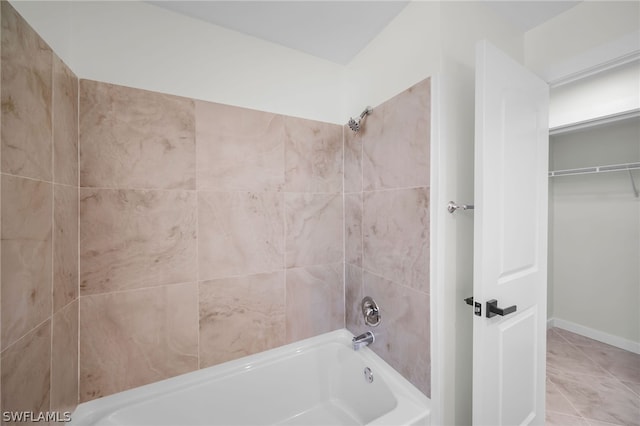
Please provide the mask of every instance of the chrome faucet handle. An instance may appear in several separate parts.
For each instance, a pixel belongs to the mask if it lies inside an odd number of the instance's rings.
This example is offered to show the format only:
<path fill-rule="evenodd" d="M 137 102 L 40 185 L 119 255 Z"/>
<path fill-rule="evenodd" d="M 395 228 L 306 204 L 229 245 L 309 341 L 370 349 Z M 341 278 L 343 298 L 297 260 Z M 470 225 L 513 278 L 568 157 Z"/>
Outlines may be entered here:
<path fill-rule="evenodd" d="M 380 312 L 378 306 L 374 300 L 371 297 L 367 296 L 361 301 L 361 307 L 364 318 L 364 321 L 367 326 L 374 327 L 378 326 L 380 324 L 381 318 Z"/>

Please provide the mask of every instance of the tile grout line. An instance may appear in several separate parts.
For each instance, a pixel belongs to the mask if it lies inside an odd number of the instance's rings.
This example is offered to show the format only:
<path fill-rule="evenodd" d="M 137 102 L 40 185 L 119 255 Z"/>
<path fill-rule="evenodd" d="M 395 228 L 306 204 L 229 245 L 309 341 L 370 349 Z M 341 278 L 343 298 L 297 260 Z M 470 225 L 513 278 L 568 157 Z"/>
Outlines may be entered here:
<path fill-rule="evenodd" d="M 342 204 L 343 208 L 342 215 L 342 239 L 343 237 L 342 246 L 343 250 L 342 263 L 342 293 L 343 315 L 343 327 L 347 329 L 347 321 L 346 314 L 347 310 L 346 301 L 346 260 L 347 256 L 346 249 L 346 217 L 347 213 L 346 202 L 345 179 L 345 171 L 346 161 L 345 157 L 346 147 L 345 125 L 341 125 L 342 147 Z"/>
<path fill-rule="evenodd" d="M 583 420 L 588 422 L 588 419 L 587 419 L 579 414 L 577 415 L 570 414 L 558 411 L 550 410 L 546 410 L 548 414 L 549 413 L 553 413 L 558 414 L 564 416 L 571 417 L 571 418 Z"/>
<path fill-rule="evenodd" d="M 5 348 L 1 349 L 0 354 L 1 355 L 5 354 L 7 350 L 8 350 L 24 339 L 30 334 L 32 333 L 40 327 L 41 327 L 48 321 L 52 321 L 52 317 L 48 317 L 40 322 L 36 325 L 30 329 L 17 339 L 12 342 L 7 346 Z"/>
<path fill-rule="evenodd" d="M 623 382 L 622 379 L 608 369 L 603 366 L 598 362 L 592 358 L 578 345 L 574 345 L 579 351 L 585 355 L 585 357 L 597 365 L 608 374 L 609 374 L 614 381 L 623 388 L 640 398 L 640 396 L 632 389 Z M 629 351 L 624 350 L 628 353 Z"/>
<path fill-rule="evenodd" d="M 288 249 L 287 240 L 288 231 L 287 233 L 287 196 L 288 192 L 283 189 L 287 189 L 287 153 L 286 136 L 285 134 L 282 155 L 283 172 L 282 199 L 283 204 L 282 208 L 283 236 L 283 278 L 284 282 L 283 285 L 284 321 L 284 340 L 285 344 L 289 342 L 289 327 L 287 326 L 289 322 L 287 305 L 288 301 L 288 297 L 287 284 L 288 280 L 287 247 Z M 283 132 L 285 132 L 285 124 L 283 120 Z"/>
<path fill-rule="evenodd" d="M 28 176 L 5 172 L 0 172 L 0 174 L 7 177 L 23 179 L 36 182 L 49 184 L 50 185 L 57 185 L 66 187 L 71 188 L 77 188 L 74 185 L 65 183 L 55 182 L 52 178 L 52 180 L 41 179 Z"/>
<path fill-rule="evenodd" d="M 52 181 L 51 186 L 51 264 L 50 299 L 51 305 L 50 316 L 50 339 L 49 368 L 49 411 L 52 411 L 53 375 L 53 325 L 55 309 L 54 290 L 55 292 L 55 250 L 56 234 L 55 211 L 56 207 L 55 198 L 55 183 L 56 179 L 55 162 L 55 103 L 56 92 L 55 87 L 55 55 L 52 50 L 51 55 L 51 109 L 49 118 L 51 129 L 51 156 L 50 160 Z"/>
<path fill-rule="evenodd" d="M 571 347 L 578 350 L 581 353 L 590 361 L 596 365 L 609 375 L 614 381 L 622 386 L 626 389 L 629 389 L 634 395 L 637 394 L 630 389 L 616 376 L 608 370 L 601 366 L 601 364 L 594 360 L 578 345 L 571 342 L 566 338 L 559 333 L 554 333 L 563 340 L 567 344 Z M 568 397 L 560 390 L 558 385 L 553 382 L 551 378 L 548 379 L 557 386 L 556 387 L 560 393 L 580 415 L 585 421 L 589 422 L 590 420 L 599 422 L 603 422 L 600 420 L 591 418 L 584 416 L 580 410 L 578 410 Z M 615 422 L 610 424 L 615 425 Z M 592 377 L 591 375 L 586 377 Z"/>
<path fill-rule="evenodd" d="M 563 339 L 569 343 L 572 347 L 576 349 L 581 353 L 588 359 L 595 364 L 604 371 L 616 381 L 626 388 L 627 388 L 618 377 L 603 366 L 597 361 L 590 357 L 586 351 L 582 349 L 580 345 L 575 344 L 571 342 L 567 339 L 562 336 L 558 333 Z M 585 335 L 581 337 L 586 337 Z"/>
<path fill-rule="evenodd" d="M 360 153 L 361 185 L 359 193 L 360 197 L 360 221 L 359 225 L 360 229 L 360 270 L 361 278 L 360 293 L 359 297 L 365 298 L 364 274 L 365 270 L 364 266 L 365 264 L 365 254 L 364 221 L 365 211 L 364 206 L 365 202 L 364 179 L 364 150 L 365 138 L 357 134 L 353 137 L 360 137 Z M 362 301 L 358 301 L 358 305 L 359 307 Z"/>
<path fill-rule="evenodd" d="M 560 388 L 551 378 L 547 378 L 556 388 L 558 392 L 568 403 L 575 411 L 578 415 L 577 417 L 581 418 L 585 420 L 587 419 L 583 416 L 581 411 L 580 411 Z M 560 413 L 563 414 L 567 414 L 565 413 Z"/>
<path fill-rule="evenodd" d="M 582 419 L 588 423 L 590 419 L 583 415 L 582 411 L 579 410 L 573 403 L 566 393 L 561 390 L 559 386 L 550 379 L 549 380 L 555 385 L 558 391 L 569 403 L 574 410 L 579 414 Z M 555 334 L 562 339 L 567 345 L 575 349 L 579 349 L 572 343 L 560 333 Z M 587 357 L 592 363 L 594 361 Z M 599 367 L 601 366 L 597 363 L 595 363 Z M 595 419 L 591 419 L 591 420 L 599 421 Z"/>
<path fill-rule="evenodd" d="M 623 382 L 620 380 L 621 385 L 625 387 L 627 389 L 639 399 L 640 399 L 640 394 L 635 391 L 635 390 L 628 386 Z"/>
<path fill-rule="evenodd" d="M 556 389 L 560 394 L 569 404 L 575 411 L 577 414 L 578 412 L 579 417 L 586 421 L 587 421 L 586 417 L 583 416 L 581 411 L 575 406 L 571 400 L 560 388 L 549 376 L 549 372 L 547 368 L 546 373 L 547 377 L 550 382 L 556 387 Z M 558 333 L 554 332 L 557 336 L 561 338 L 564 342 L 565 343 L 571 346 L 571 344 L 568 340 Z"/>
<path fill-rule="evenodd" d="M 195 171 L 194 176 L 194 180 L 196 211 L 196 222 L 195 227 L 196 239 L 195 246 L 196 280 L 196 315 L 196 329 L 197 335 L 196 344 L 197 354 L 196 352 L 197 368 L 198 370 L 202 368 L 201 364 L 200 329 L 200 288 L 201 284 L 200 279 L 200 267 L 199 244 L 200 239 L 199 224 L 200 215 L 199 204 L 199 199 L 198 170 L 199 172 L 198 161 L 198 124 L 197 103 L 193 100 L 194 134 L 194 167 Z"/>
<path fill-rule="evenodd" d="M 80 303 L 81 291 L 80 287 L 81 277 L 81 248 L 80 244 L 81 240 L 81 220 L 80 197 L 80 186 L 81 182 L 80 175 L 80 155 L 81 151 L 80 146 L 81 142 L 80 133 L 80 80 L 74 73 L 76 88 L 76 172 L 77 174 L 76 179 L 77 189 L 76 187 L 77 201 L 76 208 L 77 212 L 77 264 L 76 297 L 78 302 L 77 317 L 77 349 L 76 356 L 77 354 L 76 406 L 80 401 L 81 364 L 80 355 L 80 332 L 81 328 Z"/>

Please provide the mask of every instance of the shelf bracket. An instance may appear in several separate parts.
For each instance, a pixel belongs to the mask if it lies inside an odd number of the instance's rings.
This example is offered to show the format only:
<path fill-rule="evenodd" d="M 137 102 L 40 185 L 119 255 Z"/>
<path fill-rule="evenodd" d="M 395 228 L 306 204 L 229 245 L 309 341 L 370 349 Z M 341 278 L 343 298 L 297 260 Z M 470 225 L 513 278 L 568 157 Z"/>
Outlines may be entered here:
<path fill-rule="evenodd" d="M 640 195 L 638 190 L 635 184 L 635 182 L 631 169 L 628 169 L 629 176 L 630 178 L 633 191 L 636 198 L 639 198 Z"/>

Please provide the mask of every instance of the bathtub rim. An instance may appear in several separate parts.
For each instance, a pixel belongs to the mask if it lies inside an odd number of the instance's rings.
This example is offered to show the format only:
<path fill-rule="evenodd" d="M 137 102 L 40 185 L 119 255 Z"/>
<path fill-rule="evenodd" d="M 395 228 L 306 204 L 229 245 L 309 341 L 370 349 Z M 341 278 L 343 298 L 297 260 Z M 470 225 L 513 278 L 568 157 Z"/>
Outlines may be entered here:
<path fill-rule="evenodd" d="M 196 370 L 92 400 L 79 404 L 71 415 L 70 426 L 91 424 L 109 414 L 133 404 L 204 383 L 210 380 L 228 377 L 256 366 L 265 366 L 330 343 L 343 345 L 352 350 L 351 339 L 355 336 L 348 329 L 342 328 L 230 361 Z M 425 419 L 429 425 L 431 414 L 431 400 L 367 346 L 358 350 L 358 355 L 371 366 L 374 371 L 382 372 L 384 379 L 397 400 L 396 408 L 372 421 L 368 425 L 382 425 L 397 424 L 402 417 L 401 411 L 407 409 L 414 413 L 411 418 L 405 419 L 410 425 Z"/>

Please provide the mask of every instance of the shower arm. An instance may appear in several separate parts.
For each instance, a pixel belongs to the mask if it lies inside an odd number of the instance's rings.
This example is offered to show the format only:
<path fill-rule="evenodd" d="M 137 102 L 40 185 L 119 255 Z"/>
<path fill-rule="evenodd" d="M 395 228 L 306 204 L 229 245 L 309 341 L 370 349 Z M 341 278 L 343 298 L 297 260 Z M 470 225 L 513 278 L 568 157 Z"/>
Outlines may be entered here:
<path fill-rule="evenodd" d="M 370 107 L 366 107 L 366 109 L 359 115 L 360 120 L 364 118 L 366 116 L 372 112 L 372 108 Z"/>

